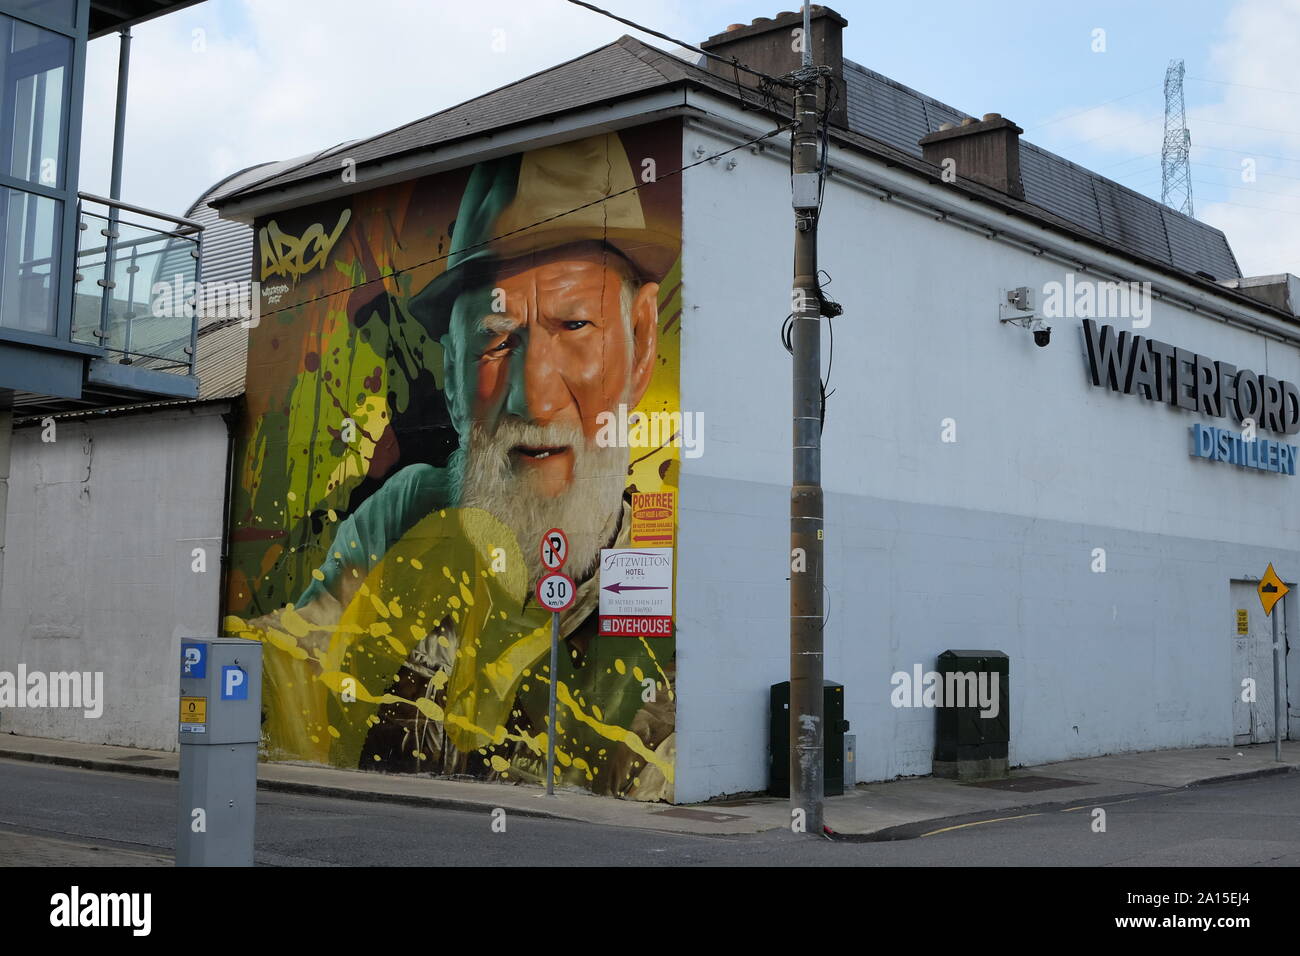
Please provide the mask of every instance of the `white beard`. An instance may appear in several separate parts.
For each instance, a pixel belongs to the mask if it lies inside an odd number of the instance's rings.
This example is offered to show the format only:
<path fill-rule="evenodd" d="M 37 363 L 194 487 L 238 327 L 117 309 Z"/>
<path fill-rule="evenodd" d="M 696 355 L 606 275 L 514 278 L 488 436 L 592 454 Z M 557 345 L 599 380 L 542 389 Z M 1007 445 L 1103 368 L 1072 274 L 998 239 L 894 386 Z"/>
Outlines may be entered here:
<path fill-rule="evenodd" d="M 545 573 L 538 548 L 542 537 L 550 528 L 561 528 L 569 539 L 569 554 L 563 571 L 579 582 L 589 577 L 598 562 L 600 549 L 609 543 L 620 519 L 628 465 L 627 448 L 591 446 L 577 426 L 529 424 L 514 416 L 501 419 L 494 433 L 478 423 L 472 424 L 467 448 L 462 446 L 454 461 L 459 507 L 484 509 L 514 531 L 528 571 L 530 587 Z M 527 471 L 515 472 L 509 450 L 518 445 L 537 447 L 570 446 L 575 454 L 571 484 L 560 494 L 549 498 L 539 491 L 540 478 Z"/>

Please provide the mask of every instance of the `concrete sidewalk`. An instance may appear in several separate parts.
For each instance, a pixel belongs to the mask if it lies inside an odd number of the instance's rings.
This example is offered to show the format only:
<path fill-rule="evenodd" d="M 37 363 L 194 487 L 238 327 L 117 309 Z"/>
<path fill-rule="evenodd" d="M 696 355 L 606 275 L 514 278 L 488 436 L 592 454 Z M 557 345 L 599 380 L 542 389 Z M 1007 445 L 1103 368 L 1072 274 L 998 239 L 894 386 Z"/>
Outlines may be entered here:
<path fill-rule="evenodd" d="M 899 839 L 1029 812 L 1070 812 L 1149 793 L 1174 790 L 1189 786 L 1300 770 L 1300 742 L 1284 742 L 1282 764 L 1273 761 L 1274 745 L 1156 751 L 1074 760 L 1014 770 L 1008 779 L 984 784 L 965 784 L 929 776 L 859 786 L 849 793 L 826 800 L 826 824 L 839 835 L 861 839 Z M 557 818 L 604 825 L 709 835 L 751 834 L 791 825 L 787 799 L 759 796 L 677 807 L 598 797 L 579 791 L 562 791 L 548 799 L 540 788 L 344 770 L 282 763 L 259 764 L 259 788 L 263 790 L 437 807 L 487 813 L 498 807 L 517 815 Z M 178 754 L 10 735 L 0 735 L 0 757 L 105 771 L 176 777 L 179 760 Z"/>

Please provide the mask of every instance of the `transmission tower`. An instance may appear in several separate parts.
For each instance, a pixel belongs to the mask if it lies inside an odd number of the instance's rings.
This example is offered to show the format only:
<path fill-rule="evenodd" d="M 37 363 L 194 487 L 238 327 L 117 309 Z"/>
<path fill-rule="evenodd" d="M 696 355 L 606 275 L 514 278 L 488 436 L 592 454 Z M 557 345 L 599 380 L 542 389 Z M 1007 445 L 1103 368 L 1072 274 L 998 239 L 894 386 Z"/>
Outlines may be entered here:
<path fill-rule="evenodd" d="M 1162 203 L 1190 216 L 1194 215 L 1190 163 L 1190 133 L 1187 129 L 1183 90 L 1184 60 L 1170 60 L 1164 83 L 1165 113 L 1162 155 Z"/>

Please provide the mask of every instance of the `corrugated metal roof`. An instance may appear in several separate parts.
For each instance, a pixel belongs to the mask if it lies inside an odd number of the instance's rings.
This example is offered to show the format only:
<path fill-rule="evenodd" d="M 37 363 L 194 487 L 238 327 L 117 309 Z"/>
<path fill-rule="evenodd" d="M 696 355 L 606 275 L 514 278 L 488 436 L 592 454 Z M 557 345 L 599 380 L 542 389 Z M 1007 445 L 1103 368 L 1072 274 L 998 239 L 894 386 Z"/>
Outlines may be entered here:
<path fill-rule="evenodd" d="M 198 357 L 196 365 L 200 383 L 198 400 L 239 397 L 244 392 L 248 348 L 249 330 L 237 321 L 222 325 L 217 323 L 201 330 L 198 339 Z"/>
<path fill-rule="evenodd" d="M 361 166 L 424 150 L 505 127 L 626 96 L 687 82 L 735 98 L 735 83 L 626 36 L 602 48 L 466 102 L 368 139 L 337 147 L 259 179 L 255 184 L 220 189 L 210 200 L 218 207 L 238 194 L 241 200 L 335 173 L 344 154 Z M 1223 233 L 1028 142 L 1021 141 L 1021 164 L 1026 203 L 1050 214 L 1043 220 L 1054 225 L 1067 224 L 1118 249 L 1187 273 L 1199 273 L 1223 280 L 1240 276 L 1240 269 Z M 968 115 L 853 62 L 844 61 L 849 131 L 916 159 L 923 157 L 918 141 L 945 122 L 958 123 Z"/>

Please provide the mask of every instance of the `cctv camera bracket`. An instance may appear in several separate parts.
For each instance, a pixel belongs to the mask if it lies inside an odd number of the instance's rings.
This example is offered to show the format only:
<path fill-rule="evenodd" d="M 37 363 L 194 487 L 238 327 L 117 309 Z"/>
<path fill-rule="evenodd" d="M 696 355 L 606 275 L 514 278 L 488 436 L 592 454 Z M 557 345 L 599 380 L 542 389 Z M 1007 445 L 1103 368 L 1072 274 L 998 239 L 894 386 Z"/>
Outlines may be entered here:
<path fill-rule="evenodd" d="M 1001 290 L 999 305 L 999 322 L 1003 324 L 1012 324 L 1031 331 L 1039 331 L 1047 329 L 1042 319 L 1036 316 L 1033 304 L 1033 291 L 1028 287 L 1020 287 L 1015 289 Z"/>

